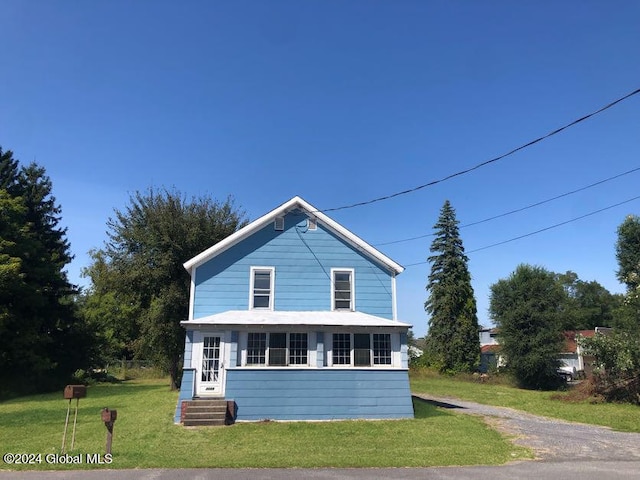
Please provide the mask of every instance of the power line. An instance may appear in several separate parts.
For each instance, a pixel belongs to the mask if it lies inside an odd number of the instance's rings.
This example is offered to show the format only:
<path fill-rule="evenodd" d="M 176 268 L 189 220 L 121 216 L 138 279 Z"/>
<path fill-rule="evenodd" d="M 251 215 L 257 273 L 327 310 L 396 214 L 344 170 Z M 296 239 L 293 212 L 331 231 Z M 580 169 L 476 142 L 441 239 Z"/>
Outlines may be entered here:
<path fill-rule="evenodd" d="M 640 166 L 630 170 L 591 184 L 535 203 L 513 210 L 467 224 L 461 225 L 460 229 L 481 224 L 516 213 L 548 203 L 588 189 L 602 184 L 607 182 L 635 172 L 640 170 Z M 409 238 L 374 244 L 376 246 L 382 246 L 406 242 L 433 236 L 436 235 L 433 233 L 429 233 Z"/>
<path fill-rule="evenodd" d="M 568 224 L 605 211 L 636 200 L 640 199 L 640 195 L 630 199 L 596 210 L 575 218 L 549 226 L 539 230 L 515 237 L 506 240 L 468 251 L 466 254 L 474 253 L 508 243 L 528 237 Z M 428 263 L 427 261 L 424 261 L 411 264 L 405 265 L 406 268 Z"/>
<path fill-rule="evenodd" d="M 561 132 L 602 112 L 635 95 L 640 93 L 640 88 L 639 88 L 608 104 L 595 111 L 575 120 L 540 137 L 499 156 L 483 162 L 469 168 L 413 188 L 365 201 L 343 206 L 321 210 L 323 212 L 335 211 L 353 208 L 370 204 L 386 200 L 417 191 L 421 189 L 441 183 L 458 176 L 464 175 L 487 165 L 498 161 L 519 151 L 524 149 Z"/>

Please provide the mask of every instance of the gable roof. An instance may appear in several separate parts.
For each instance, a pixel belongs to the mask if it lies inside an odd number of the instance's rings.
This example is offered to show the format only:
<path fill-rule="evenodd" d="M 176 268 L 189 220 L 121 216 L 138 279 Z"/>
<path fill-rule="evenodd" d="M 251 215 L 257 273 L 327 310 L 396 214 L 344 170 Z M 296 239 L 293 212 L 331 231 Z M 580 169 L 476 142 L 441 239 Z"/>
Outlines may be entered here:
<path fill-rule="evenodd" d="M 184 263 L 184 268 L 192 275 L 194 269 L 230 248 L 274 221 L 276 217 L 284 216 L 289 212 L 298 209 L 303 211 L 340 238 L 370 258 L 383 265 L 396 274 L 402 273 L 403 267 L 333 220 L 318 210 L 299 196 L 296 196 L 268 213 L 250 223 L 241 229 Z"/>

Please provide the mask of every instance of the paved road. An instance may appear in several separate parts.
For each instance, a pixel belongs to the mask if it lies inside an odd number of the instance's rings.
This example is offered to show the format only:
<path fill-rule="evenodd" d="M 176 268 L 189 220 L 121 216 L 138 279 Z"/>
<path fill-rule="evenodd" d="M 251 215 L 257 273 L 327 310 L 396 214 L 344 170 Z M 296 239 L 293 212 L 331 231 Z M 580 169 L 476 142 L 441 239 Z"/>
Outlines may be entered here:
<path fill-rule="evenodd" d="M 531 449 L 536 453 L 537 461 L 515 462 L 504 466 L 370 469 L 187 469 L 177 470 L 161 469 L 28 472 L 12 472 L 0 471 L 0 480 L 240 480 L 290 480 L 305 479 L 338 480 L 387 479 L 412 480 L 416 479 L 449 480 L 533 480 L 550 479 L 573 480 L 623 480 L 640 479 L 640 434 L 615 432 L 606 428 L 568 422 L 536 416 L 506 408 L 486 406 L 443 397 L 421 396 L 427 400 L 445 408 L 450 408 L 465 414 L 482 415 L 495 427 L 514 438 L 515 442 Z"/>

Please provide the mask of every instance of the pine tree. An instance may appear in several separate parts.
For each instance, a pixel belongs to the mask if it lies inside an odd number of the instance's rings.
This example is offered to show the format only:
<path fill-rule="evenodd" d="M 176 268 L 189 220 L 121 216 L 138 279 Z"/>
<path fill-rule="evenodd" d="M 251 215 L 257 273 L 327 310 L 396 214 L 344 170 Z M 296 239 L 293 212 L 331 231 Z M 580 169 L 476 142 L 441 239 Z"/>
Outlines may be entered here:
<path fill-rule="evenodd" d="M 432 364 L 444 372 L 471 372 L 479 365 L 480 353 L 478 330 L 477 309 L 468 266 L 468 262 L 460 236 L 455 211 L 447 199 L 442 207 L 438 221 L 434 226 L 436 233 L 430 248 L 431 255 L 428 259 L 431 264 L 431 270 L 426 288 L 430 295 L 425 303 L 425 310 L 430 315 L 427 342 L 427 353 Z"/>
<path fill-rule="evenodd" d="M 76 288 L 68 282 L 64 269 L 72 259 L 65 229 L 60 227 L 60 209 L 52 195 L 52 185 L 43 168 L 33 164 L 22 168 L 9 151 L 0 151 L 0 199 L 2 206 L 0 233 L 0 298 L 2 305 L 0 312 L 0 395 L 57 388 L 64 384 L 75 370 L 86 367 L 83 362 L 88 343 L 74 311 L 71 296 L 76 293 Z"/>

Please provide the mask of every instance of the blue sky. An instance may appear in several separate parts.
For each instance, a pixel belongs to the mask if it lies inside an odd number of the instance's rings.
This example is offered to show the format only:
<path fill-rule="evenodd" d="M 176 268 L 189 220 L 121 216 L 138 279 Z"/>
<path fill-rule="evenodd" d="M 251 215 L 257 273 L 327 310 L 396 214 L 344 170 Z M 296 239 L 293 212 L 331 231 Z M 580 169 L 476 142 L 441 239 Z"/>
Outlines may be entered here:
<path fill-rule="evenodd" d="M 69 267 L 70 280 L 85 285 L 79 271 L 88 264 L 88 250 L 104 245 L 107 218 L 125 205 L 131 193 L 153 186 L 175 187 L 187 196 L 209 194 L 222 200 L 231 194 L 253 220 L 297 194 L 320 209 L 334 208 L 412 188 L 493 158 L 583 116 L 640 87 L 640 6 L 639 2 L 375 1 L 112 1 L 108 2 L 3 0 L 0 4 L 4 40 L 0 43 L 0 145 L 24 163 L 36 160 L 51 176 L 75 259 Z M 529 148 L 463 176 L 383 202 L 327 214 L 373 245 L 431 233 L 444 200 L 450 200 L 462 225 L 557 196 L 640 166 L 640 94 L 604 112 Z M 469 254 L 480 323 L 487 325 L 490 285 L 510 274 L 520 263 L 538 264 L 558 273 L 573 269 L 582 280 L 596 280 L 615 293 L 624 291 L 615 278 L 615 231 L 627 214 L 640 214 L 640 201 L 635 201 L 543 233 Z M 601 185 L 520 213 L 460 230 L 466 250 L 471 251 L 575 218 L 639 195 L 639 171 Z M 430 237 L 417 240 L 380 246 L 381 251 L 408 268 L 398 279 L 399 316 L 421 337 L 428 323 L 424 308 Z"/>

